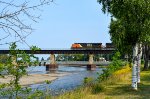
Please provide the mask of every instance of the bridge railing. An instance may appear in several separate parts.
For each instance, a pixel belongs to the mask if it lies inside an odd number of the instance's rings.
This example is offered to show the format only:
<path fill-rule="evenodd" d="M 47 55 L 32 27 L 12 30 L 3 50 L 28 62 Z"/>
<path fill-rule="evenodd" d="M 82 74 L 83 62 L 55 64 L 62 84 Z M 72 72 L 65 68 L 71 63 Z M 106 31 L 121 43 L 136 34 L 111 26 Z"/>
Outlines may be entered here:
<path fill-rule="evenodd" d="M 57 61 L 56 63 L 61 65 L 62 64 L 72 64 L 85 65 L 89 64 L 89 62 L 87 61 Z M 99 65 L 103 65 L 110 64 L 110 62 L 106 61 L 94 61 L 93 64 Z"/>
<path fill-rule="evenodd" d="M 70 65 L 68 64 L 73 65 L 86 65 L 90 63 L 87 61 L 56 61 L 56 64 L 63 65 Z M 106 61 L 94 61 L 93 64 L 100 65 L 107 65 L 111 63 L 112 62 Z M 42 60 L 41 64 L 44 64 L 44 62 L 47 64 L 50 64 L 50 61 L 43 61 Z"/>

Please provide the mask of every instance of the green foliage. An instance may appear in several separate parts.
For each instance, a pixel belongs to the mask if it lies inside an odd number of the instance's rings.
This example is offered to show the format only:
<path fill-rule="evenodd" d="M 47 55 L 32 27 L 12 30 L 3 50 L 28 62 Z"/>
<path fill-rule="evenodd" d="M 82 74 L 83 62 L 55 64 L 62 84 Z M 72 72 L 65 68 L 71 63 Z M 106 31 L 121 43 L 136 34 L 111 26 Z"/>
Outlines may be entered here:
<path fill-rule="evenodd" d="M 27 67 L 29 63 L 30 65 L 36 57 L 32 54 L 27 54 L 23 51 L 20 51 L 17 47 L 16 43 L 12 43 L 10 46 L 10 53 L 9 53 L 7 61 L 2 65 L 0 65 L 0 71 L 5 71 L 7 75 L 11 75 L 12 78 L 11 79 L 9 83 L 1 84 L 0 85 L 0 96 L 6 96 L 10 98 L 19 98 L 21 93 L 29 93 L 31 90 L 27 88 L 22 88 L 22 87 L 19 82 L 19 81 L 22 76 L 27 74 L 26 69 L 26 65 Z M 32 49 L 35 50 L 35 47 Z"/>
<path fill-rule="evenodd" d="M 83 83 L 84 81 L 84 85 L 88 85 L 92 83 L 93 82 L 93 78 L 91 77 L 85 77 Z"/>
<path fill-rule="evenodd" d="M 38 51 L 42 49 L 40 48 L 39 48 L 36 46 L 32 46 L 29 48 L 33 51 Z"/>
<path fill-rule="evenodd" d="M 51 84 L 51 81 L 47 80 L 45 80 L 46 84 L 47 84 L 46 87 L 46 92 L 44 94 L 46 99 L 51 99 L 50 88 L 49 89 L 48 84 Z"/>
<path fill-rule="evenodd" d="M 123 65 L 122 61 L 120 59 L 120 52 L 116 52 L 112 59 L 113 59 L 111 64 L 105 69 L 103 69 L 103 73 L 101 75 L 100 73 L 97 79 L 99 80 L 97 81 L 102 81 L 107 79 L 111 74 L 117 70 L 121 69 L 121 68 Z"/>
<path fill-rule="evenodd" d="M 80 61 L 84 59 L 83 57 L 85 56 L 82 54 L 75 54 L 74 57 L 75 61 Z"/>
<path fill-rule="evenodd" d="M 45 79 L 46 84 L 50 84 L 51 82 L 52 81 L 46 80 Z"/>
<path fill-rule="evenodd" d="M 33 93 L 29 95 L 28 95 L 27 99 L 42 99 L 40 98 L 44 96 L 44 93 L 42 91 L 36 90 L 37 91 L 33 91 L 35 92 Z"/>
<path fill-rule="evenodd" d="M 113 59 L 111 65 L 110 63 L 110 68 L 115 70 L 112 71 L 115 71 L 121 68 L 122 64 L 123 66 L 121 59 L 120 61 L 120 56 L 121 56 L 120 52 L 116 52 L 112 59 Z"/>
<path fill-rule="evenodd" d="M 0 62 L 1 64 L 6 63 L 7 59 L 8 59 L 8 55 L 4 54 L 0 54 Z"/>
<path fill-rule="evenodd" d="M 149 0 L 98 0 L 99 3 L 102 4 L 102 10 L 105 14 L 107 12 L 111 14 L 112 18 L 110 26 L 110 31 L 111 39 L 112 41 L 120 52 L 123 53 L 130 55 L 132 55 L 132 47 L 133 49 L 136 43 L 148 44 L 149 46 L 150 42 L 150 4 Z"/>
<path fill-rule="evenodd" d="M 4 77 L 3 73 L 4 69 L 4 65 L 0 63 L 0 77 Z"/>
<path fill-rule="evenodd" d="M 57 56 L 56 59 L 58 61 L 87 61 L 88 59 L 88 55 L 80 54 L 61 54 Z"/>
<path fill-rule="evenodd" d="M 122 20 L 113 20 L 112 18 L 109 28 L 110 28 L 109 32 L 111 37 L 111 40 L 115 46 L 119 51 L 122 55 L 126 55 L 124 54 L 131 55 L 132 53 L 132 43 L 131 45 L 132 42 L 128 41 L 133 39 L 129 36 L 127 35 L 126 35 L 125 31 L 125 27 L 121 24 L 123 23 Z"/>
<path fill-rule="evenodd" d="M 141 64 L 144 64 L 144 60 L 142 58 L 141 60 Z"/>
<path fill-rule="evenodd" d="M 92 92 L 93 94 L 97 94 L 101 92 L 105 91 L 105 87 L 101 84 L 97 83 L 93 85 L 92 88 Z"/>

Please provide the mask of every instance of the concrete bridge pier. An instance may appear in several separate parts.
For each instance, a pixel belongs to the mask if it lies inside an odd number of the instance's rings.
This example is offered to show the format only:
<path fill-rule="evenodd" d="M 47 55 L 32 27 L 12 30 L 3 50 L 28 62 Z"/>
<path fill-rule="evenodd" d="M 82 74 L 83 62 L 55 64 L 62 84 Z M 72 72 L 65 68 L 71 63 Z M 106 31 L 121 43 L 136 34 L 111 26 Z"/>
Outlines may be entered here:
<path fill-rule="evenodd" d="M 46 64 L 46 71 L 56 70 L 58 68 L 58 64 L 56 64 L 55 57 L 54 53 L 53 55 L 52 53 L 50 56 L 50 64 Z"/>
<path fill-rule="evenodd" d="M 96 65 L 92 63 L 94 63 L 93 57 L 95 56 L 93 54 L 89 54 L 89 64 L 87 66 L 87 70 L 95 70 L 96 69 Z"/>

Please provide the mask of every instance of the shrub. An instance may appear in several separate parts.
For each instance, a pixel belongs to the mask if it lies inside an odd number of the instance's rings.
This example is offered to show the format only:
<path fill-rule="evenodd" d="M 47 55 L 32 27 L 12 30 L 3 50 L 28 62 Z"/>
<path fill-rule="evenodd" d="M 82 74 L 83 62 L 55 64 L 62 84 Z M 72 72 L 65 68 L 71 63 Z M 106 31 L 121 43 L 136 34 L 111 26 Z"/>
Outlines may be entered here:
<path fill-rule="evenodd" d="M 25 92 L 30 93 L 31 89 L 30 91 L 25 88 L 24 88 L 20 85 L 19 81 L 21 77 L 27 74 L 27 72 L 25 66 L 26 66 L 32 62 L 36 57 L 32 54 L 34 53 L 30 54 L 26 54 L 25 52 L 18 49 L 17 50 L 17 46 L 16 43 L 12 43 L 10 46 L 9 50 L 10 50 L 8 57 L 8 58 L 3 65 L 0 65 L 0 75 L 3 76 L 4 76 L 3 71 L 5 72 L 5 76 L 7 73 L 7 75 L 11 75 L 12 78 L 11 78 L 10 82 L 2 84 L 0 84 L 0 96 L 4 97 L 13 98 L 20 98 L 24 91 Z M 31 47 L 31 50 L 34 51 L 36 47 L 32 46 L 34 47 Z"/>
<path fill-rule="evenodd" d="M 93 78 L 91 77 L 85 77 L 83 83 L 85 84 L 83 85 L 88 85 L 92 84 L 93 80 Z"/>
<path fill-rule="evenodd" d="M 95 84 L 92 86 L 92 92 L 93 94 L 97 94 L 104 91 L 105 89 L 105 87 L 101 84 L 97 84 L 99 83 Z"/>
<path fill-rule="evenodd" d="M 116 52 L 112 59 L 113 59 L 111 64 L 109 65 L 107 69 L 103 69 L 103 73 L 101 74 L 99 74 L 98 79 L 97 77 L 98 81 L 102 81 L 107 79 L 111 74 L 112 76 L 112 72 L 113 73 L 117 70 L 121 69 L 121 68 L 123 64 L 121 60 L 120 61 L 120 56 L 121 56 L 119 52 Z"/>

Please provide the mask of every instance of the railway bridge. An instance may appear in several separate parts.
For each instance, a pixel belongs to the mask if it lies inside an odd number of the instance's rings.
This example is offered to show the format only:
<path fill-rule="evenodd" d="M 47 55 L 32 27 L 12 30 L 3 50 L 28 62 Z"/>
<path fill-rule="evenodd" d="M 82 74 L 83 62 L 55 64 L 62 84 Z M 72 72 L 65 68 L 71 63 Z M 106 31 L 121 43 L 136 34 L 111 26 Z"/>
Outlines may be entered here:
<path fill-rule="evenodd" d="M 110 54 L 114 52 L 116 50 L 113 48 L 79 48 L 77 49 L 44 49 L 32 51 L 33 50 L 21 50 L 19 51 L 23 51 L 27 53 L 28 54 L 32 54 L 30 53 L 37 54 L 50 54 L 50 62 L 51 63 L 47 64 L 46 65 L 47 70 L 57 68 L 58 66 L 58 65 L 55 59 L 55 54 L 87 54 L 89 55 L 89 59 L 87 64 L 86 62 L 87 66 L 88 69 L 92 69 L 96 67 L 96 63 L 95 65 L 94 62 L 93 58 L 95 54 Z M 10 50 L 0 50 L 0 54 L 9 54 Z"/>

